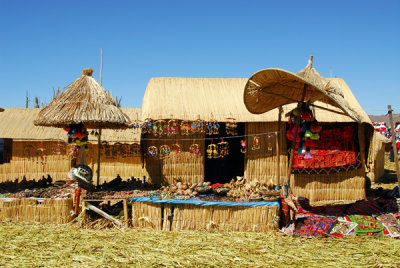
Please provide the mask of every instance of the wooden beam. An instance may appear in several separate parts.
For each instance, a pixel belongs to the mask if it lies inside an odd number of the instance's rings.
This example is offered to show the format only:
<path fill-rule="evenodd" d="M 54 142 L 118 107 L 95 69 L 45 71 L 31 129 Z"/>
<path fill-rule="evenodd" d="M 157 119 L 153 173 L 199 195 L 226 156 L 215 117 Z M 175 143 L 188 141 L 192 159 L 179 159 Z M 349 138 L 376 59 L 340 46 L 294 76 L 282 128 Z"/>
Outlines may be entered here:
<path fill-rule="evenodd" d="M 89 202 L 85 201 L 85 206 L 86 208 L 91 210 L 97 213 L 107 219 L 115 223 L 117 226 L 121 227 L 124 225 L 121 222 L 110 215 L 106 213 L 98 208 L 90 204 Z"/>

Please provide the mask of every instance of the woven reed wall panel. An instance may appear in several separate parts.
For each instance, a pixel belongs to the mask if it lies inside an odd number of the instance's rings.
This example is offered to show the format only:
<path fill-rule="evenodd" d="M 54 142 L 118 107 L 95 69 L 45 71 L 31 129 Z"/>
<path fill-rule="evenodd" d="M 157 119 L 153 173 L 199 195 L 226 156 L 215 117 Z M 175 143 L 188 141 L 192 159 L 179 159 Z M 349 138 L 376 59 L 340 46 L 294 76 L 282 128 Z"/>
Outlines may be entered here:
<path fill-rule="evenodd" d="M 273 230 L 277 230 L 279 219 L 279 208 L 274 206 L 268 207 L 245 207 L 211 206 L 200 206 L 188 204 L 182 205 L 173 205 L 174 209 L 174 216 L 172 221 L 168 220 L 168 215 L 170 215 L 172 206 L 171 204 L 165 204 L 163 230 L 170 230 L 174 231 L 187 230 L 210 230 L 227 231 L 260 232 L 265 232 Z"/>
<path fill-rule="evenodd" d="M 164 140 L 157 136 L 146 134 L 144 138 L 153 139 L 158 139 L 156 140 L 143 140 L 142 143 L 147 153 L 148 146 L 155 146 L 158 148 L 165 144 L 169 145 L 173 149 L 172 146 L 177 140 L 182 152 L 175 154 L 174 149 L 169 156 L 162 159 L 146 156 L 146 169 L 152 182 L 163 185 L 168 185 L 173 183 L 176 181 L 181 181 L 187 183 L 198 183 L 204 181 L 204 152 L 205 140 L 204 142 L 205 135 L 203 134 L 190 135 L 186 136 L 178 135 L 174 136 L 174 140 L 167 140 L 172 138 L 167 138 Z M 195 143 L 199 144 L 202 154 L 199 156 L 193 155 L 189 153 L 189 146 L 195 142 Z M 191 139 L 189 140 L 181 140 L 183 139 Z"/>
<path fill-rule="evenodd" d="M 158 203 L 136 202 L 132 202 L 132 227 L 143 228 L 149 227 L 158 230 L 162 230 L 162 210 L 161 208 L 162 204 Z"/>
<path fill-rule="evenodd" d="M 112 145 L 107 147 L 102 145 L 100 152 L 101 152 L 100 167 L 100 184 L 111 181 L 113 179 L 119 174 L 122 179 L 125 180 L 132 177 L 138 177 L 149 176 L 145 168 L 143 168 L 142 161 L 142 157 L 140 152 L 136 153 L 122 153 L 124 152 L 128 152 L 129 147 L 126 148 L 126 150 L 116 150 L 117 145 Z M 85 154 L 85 164 L 89 166 L 93 171 L 93 175 L 95 179 L 97 175 L 98 148 L 97 144 L 89 144 L 89 150 Z M 130 146 L 128 145 L 122 145 L 125 146 Z M 92 180 L 96 181 L 97 179 Z"/>
<path fill-rule="evenodd" d="M 294 195 L 308 198 L 312 204 L 321 201 L 327 202 L 348 201 L 354 201 L 366 199 L 365 184 L 365 172 L 363 168 L 359 169 L 353 170 L 346 172 L 326 174 L 311 174 L 313 175 L 305 174 L 295 174 L 291 176 L 291 185 Z"/>
<path fill-rule="evenodd" d="M 247 150 L 245 157 L 245 169 L 244 176 L 248 181 L 256 180 L 263 182 L 268 182 L 272 179 L 273 183 L 278 185 L 283 183 L 287 173 L 287 168 L 288 162 L 286 150 L 286 137 L 285 124 L 281 123 L 280 142 L 281 146 L 280 151 L 280 179 L 277 175 L 277 163 L 278 161 L 276 143 L 276 137 L 275 133 L 269 141 L 268 136 L 264 135 L 260 136 L 260 149 L 256 150 L 252 150 L 253 136 L 249 136 L 246 138 Z M 246 123 L 246 135 L 250 135 L 260 133 L 277 132 L 277 122 L 269 123 L 259 122 L 257 123 Z M 267 149 L 272 146 L 272 151 Z M 272 143 L 269 146 L 268 143 Z"/>
<path fill-rule="evenodd" d="M 46 199 L 42 200 L 32 199 L 0 199 L 0 220 L 4 220 L 6 219 L 14 221 L 24 222 L 47 223 L 56 223 L 61 224 L 70 222 L 72 220 L 71 211 L 73 211 L 73 199 Z"/>
<path fill-rule="evenodd" d="M 0 182 L 11 180 L 15 180 L 17 178 L 22 179 L 24 175 L 27 180 L 40 179 L 48 174 L 55 180 L 65 180 L 68 172 L 71 167 L 71 157 L 68 152 L 69 148 L 66 143 L 54 141 L 13 141 L 12 146 L 12 158 L 10 163 L 0 164 Z"/>
<path fill-rule="evenodd" d="M 384 172 L 385 170 L 384 166 L 385 162 L 385 147 L 388 140 L 384 139 L 383 138 L 378 136 L 379 134 L 376 132 L 374 132 L 372 140 L 370 145 L 368 159 L 369 171 L 368 175 L 372 182 L 376 182 L 377 181 L 384 176 Z"/>

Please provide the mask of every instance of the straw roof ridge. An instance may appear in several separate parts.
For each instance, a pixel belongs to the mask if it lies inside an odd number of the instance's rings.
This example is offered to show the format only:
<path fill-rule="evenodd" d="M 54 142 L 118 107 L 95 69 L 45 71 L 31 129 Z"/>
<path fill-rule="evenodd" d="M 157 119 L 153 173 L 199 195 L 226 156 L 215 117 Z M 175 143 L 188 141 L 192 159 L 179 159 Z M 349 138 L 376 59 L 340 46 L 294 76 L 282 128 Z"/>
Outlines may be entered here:
<path fill-rule="evenodd" d="M 158 77 L 150 79 L 144 95 L 142 107 L 142 115 L 143 119 L 147 118 L 158 119 L 167 119 L 171 118 L 185 120 L 196 120 L 200 116 L 201 119 L 208 120 L 212 118 L 218 121 L 224 122 L 229 117 L 234 117 L 237 122 L 276 122 L 278 117 L 278 109 L 274 109 L 268 112 L 261 114 L 254 114 L 249 112 L 243 102 L 243 89 L 249 79 L 245 78 L 192 78 L 170 77 Z M 354 122 L 354 120 L 347 116 L 342 114 L 342 110 L 329 104 L 316 100 L 314 104 L 329 109 L 339 112 L 337 113 L 329 112 L 319 108 L 315 108 L 315 113 L 319 122 Z M 355 112 L 362 117 L 363 122 L 370 122 L 369 118 L 358 103 L 350 89 L 343 79 L 339 78 L 328 78 L 327 81 L 334 82 L 341 90 L 344 97 Z M 283 115 L 296 107 L 296 104 L 283 105 Z M 287 121 L 286 117 L 282 116 L 282 121 Z"/>
<path fill-rule="evenodd" d="M 127 128 L 131 122 L 129 118 L 115 105 L 115 101 L 93 77 L 86 75 L 90 72 L 84 70 L 84 74 L 68 86 L 66 91 L 64 91 L 58 96 L 53 99 L 51 103 L 40 112 L 38 118 L 35 122 L 36 125 L 62 127 L 72 124 L 77 124 L 82 123 L 88 128 Z"/>

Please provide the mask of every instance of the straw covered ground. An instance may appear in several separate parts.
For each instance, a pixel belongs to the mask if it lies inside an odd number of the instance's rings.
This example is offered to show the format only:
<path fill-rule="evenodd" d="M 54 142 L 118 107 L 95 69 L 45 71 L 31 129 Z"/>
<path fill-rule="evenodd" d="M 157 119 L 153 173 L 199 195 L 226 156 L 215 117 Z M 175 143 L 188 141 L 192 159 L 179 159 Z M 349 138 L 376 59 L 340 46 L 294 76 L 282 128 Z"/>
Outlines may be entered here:
<path fill-rule="evenodd" d="M 276 233 L 265 234 L 257 233 L 240 233 L 204 232 L 183 231 L 178 233 L 147 230 L 127 229 L 120 229 L 114 228 L 101 230 L 80 228 L 75 224 L 56 225 L 52 224 L 29 224 L 5 222 L 0 222 L 0 265 L 18 267 L 128 267 L 132 266 L 141 267 L 157 267 L 161 266 L 174 267 L 215 267 L 220 266 L 224 267 L 239 266 L 247 267 L 274 266 L 352 266 L 400 266 L 400 258 L 398 252 L 400 248 L 400 240 L 394 239 L 380 239 L 355 237 L 347 238 L 296 238 Z"/>

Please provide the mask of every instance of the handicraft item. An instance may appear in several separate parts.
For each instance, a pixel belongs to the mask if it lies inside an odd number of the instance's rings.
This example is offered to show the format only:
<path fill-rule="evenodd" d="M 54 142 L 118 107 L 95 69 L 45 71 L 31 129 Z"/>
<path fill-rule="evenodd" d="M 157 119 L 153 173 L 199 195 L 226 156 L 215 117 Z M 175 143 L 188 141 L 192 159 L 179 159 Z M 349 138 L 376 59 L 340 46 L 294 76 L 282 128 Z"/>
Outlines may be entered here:
<path fill-rule="evenodd" d="M 234 118 L 227 118 L 228 121 L 227 121 L 225 125 L 226 127 L 226 134 L 229 135 L 233 135 L 231 136 L 237 135 L 237 126 L 236 119 Z"/>
<path fill-rule="evenodd" d="M 218 143 L 218 147 L 219 157 L 223 158 L 229 154 L 229 146 L 228 142 L 225 142 L 222 138 L 220 143 Z"/>
<path fill-rule="evenodd" d="M 254 136 L 253 139 L 252 150 L 256 150 L 260 149 L 260 138 L 258 136 Z"/>
<path fill-rule="evenodd" d="M 208 145 L 207 150 L 207 157 L 210 159 L 220 158 L 219 157 L 218 148 L 216 144 L 211 143 L 211 144 Z"/>
<path fill-rule="evenodd" d="M 167 145 L 162 145 L 159 150 L 159 158 L 162 159 L 166 157 L 168 157 L 171 152 L 171 148 Z"/>
<path fill-rule="evenodd" d="M 246 153 L 246 142 L 247 141 L 241 140 L 241 150 L 240 148 L 241 153 L 244 153 L 242 154 Z"/>

